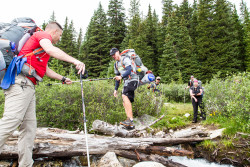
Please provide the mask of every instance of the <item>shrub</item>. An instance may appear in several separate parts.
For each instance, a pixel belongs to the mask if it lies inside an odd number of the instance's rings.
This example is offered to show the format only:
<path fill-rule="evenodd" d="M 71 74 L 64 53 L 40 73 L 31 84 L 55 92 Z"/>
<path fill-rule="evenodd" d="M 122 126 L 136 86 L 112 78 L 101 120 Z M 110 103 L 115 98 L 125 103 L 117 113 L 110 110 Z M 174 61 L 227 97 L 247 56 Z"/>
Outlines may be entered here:
<path fill-rule="evenodd" d="M 203 99 L 205 105 L 205 109 L 208 115 L 209 121 L 211 120 L 220 124 L 227 128 L 226 130 L 226 134 L 233 134 L 238 131 L 249 132 L 250 120 L 250 101 L 249 103 L 250 97 L 250 77 L 249 73 L 243 73 L 237 75 L 229 76 L 224 80 L 218 78 L 219 74 L 214 77 L 210 82 L 210 83 L 206 85 L 206 93 Z"/>
<path fill-rule="evenodd" d="M 54 127 L 72 130 L 79 128 L 82 129 L 83 127 L 83 117 L 81 93 L 81 88 L 79 83 L 75 83 L 71 85 L 60 85 L 46 86 L 46 83 L 41 83 L 36 89 L 36 95 L 37 103 L 36 110 L 38 122 L 38 126 Z M 97 81 L 95 82 L 84 82 L 83 86 L 84 88 L 84 99 L 86 107 L 86 115 L 88 122 L 88 129 L 90 129 L 93 121 L 97 119 L 103 120 L 113 124 L 122 120 L 126 119 L 126 114 L 125 114 L 122 102 L 121 93 L 120 92 L 118 99 L 113 96 L 114 86 L 114 81 Z M 148 94 L 148 90 L 144 87 L 140 87 L 135 94 L 135 101 L 133 105 L 133 111 L 136 116 L 140 116 L 144 114 L 156 115 L 160 110 L 163 104 L 161 98 L 155 98 L 153 93 Z M 4 95 L 0 92 L 0 113 L 4 112 L 3 111 Z M 119 91 L 121 92 L 122 86 L 121 86 Z"/>
<path fill-rule="evenodd" d="M 185 96 L 185 102 L 189 102 L 191 101 L 189 93 L 189 90 L 187 89 L 183 89 L 188 86 L 185 84 L 178 84 L 174 81 L 169 84 L 162 84 L 160 88 L 163 93 L 168 100 L 168 101 L 177 102 L 184 102 L 184 94 Z"/>

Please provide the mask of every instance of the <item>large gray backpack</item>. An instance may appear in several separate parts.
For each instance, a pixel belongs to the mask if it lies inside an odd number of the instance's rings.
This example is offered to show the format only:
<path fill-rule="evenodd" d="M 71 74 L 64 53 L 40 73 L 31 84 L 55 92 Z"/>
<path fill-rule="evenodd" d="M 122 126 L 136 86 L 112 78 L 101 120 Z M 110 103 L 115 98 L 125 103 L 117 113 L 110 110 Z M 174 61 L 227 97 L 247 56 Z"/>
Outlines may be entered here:
<path fill-rule="evenodd" d="M 5 74 L 6 70 L 11 62 L 14 56 L 18 54 L 24 45 L 27 41 L 33 34 L 33 33 L 37 31 L 38 28 L 34 21 L 30 18 L 24 17 L 20 18 L 17 18 L 13 20 L 10 24 L 8 23 L 1 23 L 0 26 L 0 83 Z"/>
<path fill-rule="evenodd" d="M 139 78 L 139 85 L 143 85 L 151 82 L 155 80 L 155 78 L 151 71 L 149 71 L 147 67 L 143 65 L 143 64 L 140 57 L 136 53 L 134 49 L 126 49 L 120 54 L 122 58 L 121 62 L 121 66 L 122 65 L 124 69 L 125 67 L 123 61 L 125 57 L 127 57 L 131 60 L 132 64 L 132 70 L 131 72 L 135 73 Z M 116 66 L 117 68 L 117 63 Z M 147 73 L 149 72 L 150 74 Z"/>

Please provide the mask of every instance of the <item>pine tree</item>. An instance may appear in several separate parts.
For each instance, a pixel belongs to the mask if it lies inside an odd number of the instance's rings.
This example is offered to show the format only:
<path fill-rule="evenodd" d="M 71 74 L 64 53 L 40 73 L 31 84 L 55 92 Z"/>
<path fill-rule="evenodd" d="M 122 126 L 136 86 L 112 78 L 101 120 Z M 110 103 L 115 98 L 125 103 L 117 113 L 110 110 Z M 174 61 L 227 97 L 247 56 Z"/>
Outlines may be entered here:
<path fill-rule="evenodd" d="M 121 0 L 110 0 L 109 4 L 109 8 L 107 14 L 108 18 L 108 34 L 109 36 L 108 41 L 108 45 L 110 48 L 115 47 L 119 49 L 120 49 L 121 45 L 122 42 L 125 37 L 126 31 L 126 26 L 125 21 L 126 17 L 125 14 L 125 10 L 123 6 L 123 1 Z"/>
<path fill-rule="evenodd" d="M 145 22 L 145 28 L 144 30 L 146 41 L 145 40 L 147 47 L 143 49 L 146 51 L 146 52 L 143 59 L 143 63 L 151 70 L 153 71 L 157 71 L 158 61 L 158 56 L 157 58 L 158 53 L 157 46 L 157 32 L 158 20 L 157 16 L 153 16 L 153 14 L 151 10 L 151 6 L 149 4 L 148 13 Z M 142 31 L 141 33 L 143 33 Z"/>
<path fill-rule="evenodd" d="M 245 64 L 248 72 L 250 72 L 250 21 L 248 24 L 247 30 L 248 28 L 248 32 L 246 34 L 245 39 L 246 49 L 245 47 L 246 53 L 246 57 Z"/>
<path fill-rule="evenodd" d="M 164 51 L 162 56 L 160 60 L 160 68 L 159 73 L 162 78 L 165 82 L 169 82 L 173 80 L 177 81 L 179 77 L 178 72 L 179 74 L 180 66 L 180 62 L 177 53 L 177 47 L 178 37 L 177 39 L 178 33 L 178 29 L 177 18 L 174 14 L 170 17 L 169 18 L 167 27 L 166 32 L 166 38 L 164 47 Z"/>
<path fill-rule="evenodd" d="M 42 30 L 46 30 L 45 29 L 47 25 L 48 24 L 44 21 L 41 27 Z"/>
<path fill-rule="evenodd" d="M 122 47 L 123 48 L 135 48 L 136 43 L 136 39 L 138 38 L 140 32 L 139 30 L 141 26 L 140 23 L 141 25 L 140 10 L 139 12 L 140 1 L 138 0 L 131 0 L 130 4 L 131 8 L 129 10 L 129 17 L 130 15 L 128 26 L 128 31 L 126 36 L 123 42 Z M 137 50 L 136 51 L 137 53 Z"/>
<path fill-rule="evenodd" d="M 180 6 L 178 11 L 177 12 L 177 16 L 179 16 L 179 20 L 183 19 L 181 18 L 184 17 L 185 22 L 186 20 L 186 25 L 188 29 L 189 29 L 191 25 L 189 24 L 191 24 L 192 10 L 193 10 L 190 6 L 188 0 L 183 0 Z"/>
<path fill-rule="evenodd" d="M 246 3 L 242 0 L 241 3 L 241 19 L 243 23 L 243 43 L 244 49 L 245 55 L 244 53 L 245 57 L 244 64 L 246 69 L 248 70 L 246 71 L 250 71 L 250 38 L 249 40 L 250 32 L 250 16 Z"/>
<path fill-rule="evenodd" d="M 192 13 L 190 24 L 190 26 L 189 33 L 192 39 L 193 45 L 196 46 L 196 42 L 197 34 L 196 30 L 198 23 L 198 15 L 197 4 L 197 0 L 194 0 L 192 10 L 193 8 Z M 196 53 L 195 50 L 194 52 Z"/>
<path fill-rule="evenodd" d="M 109 55 L 109 52 L 110 48 L 108 48 L 106 43 L 107 41 L 107 34 L 108 30 L 107 25 L 107 21 L 106 14 L 103 9 L 101 4 L 100 2 L 98 9 L 95 11 L 87 30 L 87 33 L 85 34 L 85 38 L 83 43 L 80 56 L 84 61 L 86 65 L 89 72 L 90 76 L 97 77 L 101 74 L 100 73 L 106 70 L 111 59 Z"/>
<path fill-rule="evenodd" d="M 238 41 L 238 43 L 236 43 L 238 48 L 239 48 L 239 60 L 241 60 L 242 68 L 241 66 L 241 71 L 244 71 L 246 68 L 245 63 L 244 65 L 246 55 L 244 43 L 244 35 L 243 26 L 239 18 L 239 17 L 235 4 L 234 6 L 232 16 L 232 27 L 233 25 L 232 29 L 234 30 L 235 39 L 239 40 Z"/>
<path fill-rule="evenodd" d="M 56 18 L 54 10 L 49 20 L 49 22 L 56 22 Z"/>
<path fill-rule="evenodd" d="M 76 47 L 77 49 L 77 54 L 79 55 L 80 54 L 80 50 L 82 43 L 83 40 L 82 35 L 82 30 L 81 27 L 78 35 Z"/>
<path fill-rule="evenodd" d="M 216 70 L 221 72 L 221 77 L 226 77 L 227 73 L 233 73 L 237 72 L 242 71 L 243 64 L 243 60 L 241 60 L 240 49 L 240 45 L 239 36 L 234 24 L 233 25 L 232 12 L 230 5 L 226 0 L 216 0 L 215 7 L 215 12 L 214 16 L 215 28 L 213 32 L 214 44 L 213 44 L 215 48 L 213 49 L 215 50 L 214 55 L 217 59 L 217 62 L 213 65 Z"/>
<path fill-rule="evenodd" d="M 213 7 L 214 0 L 200 0 L 200 2 L 198 5 L 198 14 L 197 12 L 198 18 L 198 23 L 196 27 L 196 29 L 197 35 L 195 40 L 197 41 L 196 48 L 197 54 L 195 58 L 199 63 L 196 68 L 197 70 L 198 68 L 198 73 L 194 73 L 195 77 L 196 77 L 203 81 L 209 80 L 211 79 L 213 74 L 215 74 L 219 71 L 220 67 L 217 66 L 217 61 L 218 63 L 219 59 L 215 53 L 216 53 L 216 49 L 214 45 L 215 42 L 212 36 L 213 33 L 215 28 L 213 19 L 213 15 L 212 11 L 214 10 Z"/>
<path fill-rule="evenodd" d="M 163 12 L 162 21 L 164 26 L 166 26 L 168 24 L 168 20 L 172 13 L 174 8 L 173 5 L 173 0 L 162 0 L 163 6 Z"/>
<path fill-rule="evenodd" d="M 66 53 L 76 58 L 78 57 L 76 45 L 76 41 L 75 32 L 73 21 L 71 21 L 69 25 L 68 20 L 68 19 L 66 16 L 65 23 L 63 28 L 63 32 L 61 38 L 61 39 L 56 46 L 63 50 Z M 62 61 L 59 61 L 59 64 L 62 64 L 67 74 L 69 73 L 70 69 L 70 64 L 66 62 Z M 57 61 L 59 60 L 55 60 L 53 61 Z M 53 63 L 56 64 L 58 63 Z"/>
<path fill-rule="evenodd" d="M 196 60 L 193 59 L 193 47 L 191 38 L 189 35 L 189 34 L 185 19 L 183 16 L 180 22 L 177 35 L 177 48 L 177 56 L 179 60 L 180 64 L 180 68 L 179 68 L 182 75 L 182 77 L 184 80 L 188 80 L 190 75 L 194 72 L 196 67 L 193 65 L 196 65 Z"/>

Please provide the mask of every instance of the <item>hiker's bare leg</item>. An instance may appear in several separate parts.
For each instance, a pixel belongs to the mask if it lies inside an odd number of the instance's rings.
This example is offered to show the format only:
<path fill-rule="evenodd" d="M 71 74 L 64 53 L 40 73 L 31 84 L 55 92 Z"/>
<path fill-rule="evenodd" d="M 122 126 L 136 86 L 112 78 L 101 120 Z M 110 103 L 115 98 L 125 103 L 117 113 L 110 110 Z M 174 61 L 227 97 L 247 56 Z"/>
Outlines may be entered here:
<path fill-rule="evenodd" d="M 127 117 L 128 118 L 133 119 L 132 106 L 132 105 L 129 99 L 126 95 L 122 95 L 123 101 L 123 106 L 124 106 Z"/>

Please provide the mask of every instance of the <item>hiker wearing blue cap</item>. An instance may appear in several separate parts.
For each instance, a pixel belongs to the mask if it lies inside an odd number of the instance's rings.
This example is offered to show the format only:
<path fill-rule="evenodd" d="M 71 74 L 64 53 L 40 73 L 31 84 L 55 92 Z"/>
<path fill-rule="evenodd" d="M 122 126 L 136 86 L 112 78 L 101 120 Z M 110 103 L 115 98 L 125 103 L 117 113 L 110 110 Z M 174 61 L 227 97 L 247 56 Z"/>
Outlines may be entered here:
<path fill-rule="evenodd" d="M 15 76 L 16 72 L 20 72 L 20 70 L 15 70 L 20 67 L 13 64 L 13 66 L 9 66 L 6 74 L 5 75 L 9 74 L 10 78 L 13 79 L 12 73 L 15 77 L 15 78 L 6 86 L 4 91 L 5 97 L 5 103 L 3 116 L 0 120 L 0 154 L 5 142 L 6 142 L 8 137 L 19 127 L 18 152 L 18 162 L 20 167 L 32 167 L 33 163 L 32 154 L 37 125 L 36 116 L 36 105 L 35 86 L 38 80 L 35 76 L 31 76 L 21 73 L 17 76 Z M 23 47 L 19 53 L 18 57 L 14 60 L 15 62 L 19 61 L 19 57 L 23 55 L 27 57 L 28 69 L 35 70 L 38 77 L 42 78 L 46 75 L 51 78 L 63 81 L 63 83 L 70 84 L 73 82 L 68 78 L 64 77 L 61 75 L 55 72 L 48 67 L 48 61 L 51 56 L 57 59 L 71 63 L 75 65 L 77 70 L 78 70 L 78 74 L 84 73 L 85 69 L 85 65 L 80 61 L 70 56 L 58 48 L 54 46 L 59 40 L 62 34 L 63 30 L 61 26 L 57 22 L 53 22 L 48 24 L 44 31 L 35 32 L 28 40 Z M 27 56 L 38 48 L 42 48 L 45 52 L 35 55 Z M 22 63 L 18 64 L 22 66 Z M 7 73 L 9 69 L 10 73 Z M 3 80 L 5 80 L 5 76 Z"/>
<path fill-rule="evenodd" d="M 159 89 L 160 83 L 161 78 L 158 76 L 157 75 L 156 80 L 157 81 L 153 82 L 147 86 L 148 89 L 152 89 L 154 91 L 152 92 L 157 92 L 161 93 Z"/>

